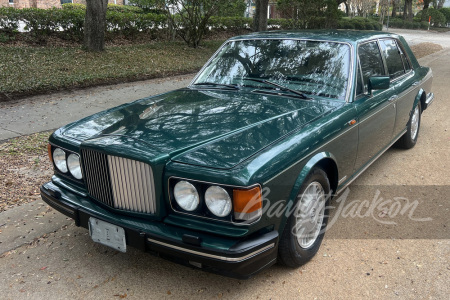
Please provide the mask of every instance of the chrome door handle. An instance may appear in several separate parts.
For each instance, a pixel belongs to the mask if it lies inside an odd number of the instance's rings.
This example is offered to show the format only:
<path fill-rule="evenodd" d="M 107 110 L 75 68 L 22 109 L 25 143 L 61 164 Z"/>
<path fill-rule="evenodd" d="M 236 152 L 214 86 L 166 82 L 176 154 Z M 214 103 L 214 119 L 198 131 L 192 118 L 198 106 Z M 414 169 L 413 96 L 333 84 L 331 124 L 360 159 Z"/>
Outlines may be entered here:
<path fill-rule="evenodd" d="M 394 101 L 394 100 L 398 99 L 398 96 L 396 95 L 392 96 L 387 100 L 390 102 Z"/>
<path fill-rule="evenodd" d="M 419 83 L 421 82 L 417 81 L 413 83 L 412 86 L 416 86 L 420 84 Z"/>

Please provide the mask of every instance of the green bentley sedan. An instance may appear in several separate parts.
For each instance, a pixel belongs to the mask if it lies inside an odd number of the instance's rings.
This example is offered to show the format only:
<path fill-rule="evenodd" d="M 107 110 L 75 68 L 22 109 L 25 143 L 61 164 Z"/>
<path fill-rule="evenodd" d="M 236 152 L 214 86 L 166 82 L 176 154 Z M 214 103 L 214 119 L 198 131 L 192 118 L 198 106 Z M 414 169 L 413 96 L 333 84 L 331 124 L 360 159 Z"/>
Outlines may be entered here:
<path fill-rule="evenodd" d="M 193 80 L 188 87 L 135 101 L 93 115 L 58 129 L 50 136 L 48 150 L 54 169 L 54 177 L 40 188 L 42 197 L 53 208 L 74 219 L 76 225 L 87 228 L 93 241 L 124 252 L 130 247 L 135 247 L 185 265 L 239 278 L 247 278 L 278 261 L 290 267 L 297 267 L 307 262 L 317 253 L 325 233 L 330 202 L 392 145 L 407 149 L 414 147 L 418 139 L 422 112 L 430 106 L 435 96 L 431 92 L 432 70 L 420 66 L 404 39 L 400 36 L 383 32 L 333 31 L 279 31 L 258 33 L 231 38 L 222 45 Z"/>

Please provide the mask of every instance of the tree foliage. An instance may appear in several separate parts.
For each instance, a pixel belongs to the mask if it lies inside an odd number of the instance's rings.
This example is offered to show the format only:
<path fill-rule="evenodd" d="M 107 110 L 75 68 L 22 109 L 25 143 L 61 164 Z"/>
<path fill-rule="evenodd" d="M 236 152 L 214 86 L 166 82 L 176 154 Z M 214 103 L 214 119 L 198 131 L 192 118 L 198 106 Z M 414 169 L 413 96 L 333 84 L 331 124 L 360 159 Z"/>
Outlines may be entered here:
<path fill-rule="evenodd" d="M 431 18 L 431 23 L 435 26 L 444 26 L 447 21 L 446 22 L 446 17 L 441 11 L 434 8 L 429 8 L 421 11 L 416 15 L 415 20 L 428 22 L 430 16 Z"/>
<path fill-rule="evenodd" d="M 168 24 L 172 31 L 186 42 L 190 46 L 195 48 L 199 46 L 204 36 L 208 29 L 208 23 L 212 16 L 220 16 L 232 14 L 241 9 L 243 15 L 245 8 L 245 3 L 240 0 L 228 0 L 224 1 L 206 0 L 132 0 L 135 1 L 147 1 L 148 6 L 152 5 L 156 9 L 162 10 L 166 15 L 168 20 Z M 240 6 L 238 2 L 242 2 L 244 4 Z"/>
<path fill-rule="evenodd" d="M 324 28 L 336 28 L 340 15 L 338 11 L 338 3 L 334 0 L 319 0 L 315 1 L 303 0 L 278 0 L 278 7 L 288 18 L 292 20 L 294 28 L 307 28 L 316 27 L 314 22 L 324 22 L 321 27 Z M 341 3 L 345 1 L 340 1 Z"/>

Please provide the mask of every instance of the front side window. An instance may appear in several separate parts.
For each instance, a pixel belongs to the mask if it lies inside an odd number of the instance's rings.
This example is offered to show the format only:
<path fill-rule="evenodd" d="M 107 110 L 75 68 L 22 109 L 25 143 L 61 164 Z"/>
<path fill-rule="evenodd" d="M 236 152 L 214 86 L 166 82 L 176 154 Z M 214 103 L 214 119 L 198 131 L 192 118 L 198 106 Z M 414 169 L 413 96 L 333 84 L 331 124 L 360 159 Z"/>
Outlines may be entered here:
<path fill-rule="evenodd" d="M 300 40 L 279 39 L 267 40 L 252 40 L 232 41 L 224 45 L 199 76 L 193 84 L 199 84 L 204 82 L 263 88 L 270 88 L 266 85 L 260 84 L 248 79 L 263 79 L 307 94 L 345 100 L 350 66 L 350 47 L 346 44 L 327 42 Z"/>
<path fill-rule="evenodd" d="M 383 53 L 385 57 L 388 70 L 390 78 L 394 79 L 405 74 L 404 63 L 402 58 L 401 53 L 395 41 L 391 39 L 387 39 L 385 40 L 381 40 L 380 43 Z"/>
<path fill-rule="evenodd" d="M 384 69 L 381 55 L 377 41 L 365 43 L 359 46 L 358 51 L 359 58 L 361 66 L 362 77 L 364 89 L 365 94 L 368 90 L 368 82 L 370 77 L 375 76 L 384 76 Z"/>

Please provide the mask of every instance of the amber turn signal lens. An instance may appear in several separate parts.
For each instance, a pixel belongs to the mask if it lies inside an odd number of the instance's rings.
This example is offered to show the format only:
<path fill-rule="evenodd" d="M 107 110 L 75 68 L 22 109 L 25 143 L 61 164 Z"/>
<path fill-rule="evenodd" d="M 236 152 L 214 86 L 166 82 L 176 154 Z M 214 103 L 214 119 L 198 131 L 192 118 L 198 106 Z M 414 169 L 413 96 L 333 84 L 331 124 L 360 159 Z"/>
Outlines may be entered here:
<path fill-rule="evenodd" d="M 237 213 L 244 213 L 246 214 L 254 212 L 262 208 L 262 198 L 261 191 L 260 187 L 256 187 L 248 190 L 239 190 L 237 189 L 233 190 L 233 197 L 234 211 Z"/>
<path fill-rule="evenodd" d="M 52 153 L 51 148 L 51 144 L 48 144 L 47 147 L 48 151 L 48 155 L 51 163 L 53 163 Z"/>

